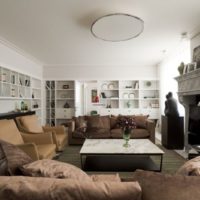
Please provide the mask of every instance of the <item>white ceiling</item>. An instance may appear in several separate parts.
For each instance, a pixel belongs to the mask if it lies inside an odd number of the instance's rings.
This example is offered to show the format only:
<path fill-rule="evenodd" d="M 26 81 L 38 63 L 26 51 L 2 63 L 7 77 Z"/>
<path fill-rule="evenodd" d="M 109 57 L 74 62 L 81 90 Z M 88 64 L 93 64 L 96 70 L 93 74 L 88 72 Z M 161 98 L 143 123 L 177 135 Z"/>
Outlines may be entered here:
<path fill-rule="evenodd" d="M 121 65 L 150 66 L 155 65 L 160 62 L 163 57 L 163 49 L 170 53 L 180 42 L 180 36 L 182 32 L 192 33 L 200 24 L 200 0 L 169 0 L 165 1 L 161 0 L 0 0 L 0 36 L 7 40 L 46 65 L 54 66 L 73 65 Z M 108 42 L 99 40 L 92 35 L 90 31 L 90 26 L 94 20 L 104 15 L 117 12 L 131 14 L 139 17 L 144 20 L 144 32 L 137 38 L 128 41 L 120 42 Z"/>

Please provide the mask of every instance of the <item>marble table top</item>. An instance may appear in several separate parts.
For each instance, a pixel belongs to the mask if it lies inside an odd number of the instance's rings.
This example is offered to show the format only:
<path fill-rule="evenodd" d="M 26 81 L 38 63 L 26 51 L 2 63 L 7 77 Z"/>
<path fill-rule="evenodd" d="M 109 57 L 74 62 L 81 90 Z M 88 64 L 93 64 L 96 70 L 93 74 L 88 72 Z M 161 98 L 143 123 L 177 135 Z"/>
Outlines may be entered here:
<path fill-rule="evenodd" d="M 164 154 L 164 152 L 158 147 L 148 139 L 130 139 L 129 142 L 130 146 L 129 147 L 125 147 L 122 145 L 126 142 L 122 139 L 86 139 L 80 151 L 80 154 L 151 154 Z"/>

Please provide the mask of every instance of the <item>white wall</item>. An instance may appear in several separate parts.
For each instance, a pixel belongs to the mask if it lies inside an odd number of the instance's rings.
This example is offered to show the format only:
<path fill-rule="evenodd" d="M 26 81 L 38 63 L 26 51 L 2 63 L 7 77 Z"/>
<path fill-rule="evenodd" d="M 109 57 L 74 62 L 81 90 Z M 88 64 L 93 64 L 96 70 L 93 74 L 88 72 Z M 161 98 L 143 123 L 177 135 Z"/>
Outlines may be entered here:
<path fill-rule="evenodd" d="M 40 78 L 41 79 L 43 75 L 43 69 L 42 64 L 38 63 L 35 62 L 37 61 L 33 61 L 26 56 L 22 54 L 17 50 L 7 46 L 0 41 L 0 66 L 8 68 L 24 74 L 26 74 L 36 78 Z M 10 100 L 0 100 L 0 113 L 8 112 L 11 111 L 15 109 L 15 104 L 16 102 L 19 103 L 18 101 Z"/>
<path fill-rule="evenodd" d="M 45 66 L 44 68 L 43 75 L 44 79 L 55 79 L 59 80 L 63 79 L 76 80 L 104 80 L 109 79 L 115 80 L 131 79 L 129 80 L 138 79 L 156 79 L 158 78 L 157 73 L 157 67 L 153 67 L 149 66 L 145 67 L 137 66 L 128 66 L 124 65 L 112 66 L 113 65 L 105 66 L 98 65 L 94 66 L 89 66 L 83 65 L 85 66 L 50 66 L 52 67 Z"/>
<path fill-rule="evenodd" d="M 183 62 L 186 64 L 190 62 L 191 62 L 191 56 L 190 51 L 191 53 L 190 46 L 190 41 L 185 40 L 187 41 L 182 41 L 178 47 L 170 55 L 165 58 L 163 62 L 159 64 L 159 69 L 160 83 L 161 92 L 160 96 L 161 114 L 164 114 L 164 103 L 166 99 L 165 98 L 166 94 L 170 91 L 173 92 L 174 97 L 178 100 L 177 92 L 178 90 L 178 85 L 174 77 L 179 76 L 179 73 L 177 69 L 181 62 Z M 178 102 L 178 107 L 180 115 L 184 116 L 184 111 L 185 113 L 183 106 L 179 103 Z"/>

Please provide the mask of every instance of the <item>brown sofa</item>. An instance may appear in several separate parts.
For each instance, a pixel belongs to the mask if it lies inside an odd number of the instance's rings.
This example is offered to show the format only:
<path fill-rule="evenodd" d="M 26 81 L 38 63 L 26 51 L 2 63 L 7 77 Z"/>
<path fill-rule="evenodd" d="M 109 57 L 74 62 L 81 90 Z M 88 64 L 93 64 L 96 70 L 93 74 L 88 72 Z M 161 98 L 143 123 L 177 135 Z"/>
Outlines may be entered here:
<path fill-rule="evenodd" d="M 113 139 L 119 138 L 117 139 L 122 138 L 123 133 L 117 122 L 119 117 L 124 117 L 122 115 L 118 116 L 83 116 L 75 117 L 70 121 L 67 123 L 68 129 L 68 143 L 72 145 L 73 144 L 83 144 L 85 138 L 103 139 L 108 138 L 115 138 Z M 135 116 L 127 116 L 130 117 L 134 117 L 137 126 L 135 130 L 134 128 L 131 133 L 131 138 L 140 139 L 146 138 L 151 140 L 154 144 L 155 142 L 155 124 L 153 121 L 149 120 L 147 116 L 139 115 Z"/>
<path fill-rule="evenodd" d="M 14 121 L 15 120 L 0 120 L 0 139 L 10 143 L 16 145 L 21 149 L 27 153 L 33 160 L 43 159 L 44 158 L 52 158 L 54 157 L 56 153 L 55 151 L 56 147 L 53 143 L 52 133 L 42 134 L 34 134 L 36 135 L 26 134 L 20 133 Z"/>
<path fill-rule="evenodd" d="M 16 119 L 17 125 L 19 129 L 21 132 L 30 134 L 47 133 L 51 132 L 53 137 L 53 142 L 56 146 L 56 151 L 62 151 L 64 148 L 67 142 L 67 134 L 64 126 L 57 126 L 53 127 L 47 126 L 41 126 L 36 115 L 29 115 L 27 116 L 17 117 Z"/>

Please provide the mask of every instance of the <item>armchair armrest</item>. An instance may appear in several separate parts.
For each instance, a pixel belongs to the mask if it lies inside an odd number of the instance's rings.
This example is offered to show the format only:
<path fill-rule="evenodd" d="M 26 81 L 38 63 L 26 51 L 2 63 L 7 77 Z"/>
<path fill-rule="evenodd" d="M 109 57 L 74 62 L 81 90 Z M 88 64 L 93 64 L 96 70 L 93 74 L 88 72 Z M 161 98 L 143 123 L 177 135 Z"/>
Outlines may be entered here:
<path fill-rule="evenodd" d="M 153 121 L 149 120 L 147 120 L 147 129 L 150 134 L 150 139 L 154 144 L 155 142 L 155 123 Z"/>
<path fill-rule="evenodd" d="M 23 144 L 17 145 L 20 149 L 27 153 L 34 161 L 37 160 L 39 160 L 39 157 L 37 148 L 35 144 L 33 143 L 25 143 L 27 144 Z"/>
<path fill-rule="evenodd" d="M 57 133 L 58 134 L 65 134 L 65 127 L 63 126 L 56 126 L 54 127 L 46 126 L 41 127 L 43 128 L 44 132 L 49 132 L 53 131 Z"/>
<path fill-rule="evenodd" d="M 31 134 L 21 133 L 23 139 L 25 143 L 35 143 L 36 145 L 39 144 L 37 145 L 44 144 L 53 144 L 53 140 L 52 133 L 39 133 Z"/>

